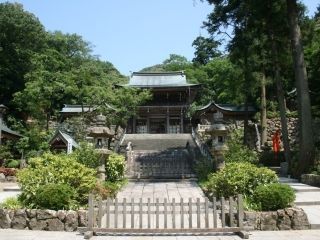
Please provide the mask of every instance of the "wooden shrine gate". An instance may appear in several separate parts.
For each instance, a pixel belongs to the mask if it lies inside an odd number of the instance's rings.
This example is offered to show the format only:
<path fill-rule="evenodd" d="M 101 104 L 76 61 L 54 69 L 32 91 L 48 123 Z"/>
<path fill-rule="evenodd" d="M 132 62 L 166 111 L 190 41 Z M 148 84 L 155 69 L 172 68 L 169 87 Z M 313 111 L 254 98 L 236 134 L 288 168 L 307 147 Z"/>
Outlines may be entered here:
<path fill-rule="evenodd" d="M 97 202 L 91 194 L 89 198 L 88 223 L 87 228 L 81 228 L 78 230 L 85 233 L 85 238 L 89 239 L 93 235 L 150 234 L 204 234 L 228 232 L 235 232 L 243 238 L 248 238 L 248 234 L 243 231 L 243 204 L 242 195 L 238 195 L 236 201 L 232 198 L 226 199 L 222 198 L 218 200 L 214 197 L 212 203 L 205 197 L 203 202 L 198 197 L 195 202 L 191 197 L 186 201 L 182 197 L 179 202 L 174 198 L 169 201 L 166 197 L 160 201 L 159 197 L 152 202 L 150 198 L 146 199 L 133 199 L 129 200 L 125 198 L 120 201 L 116 198 L 103 201 L 100 198 Z"/>

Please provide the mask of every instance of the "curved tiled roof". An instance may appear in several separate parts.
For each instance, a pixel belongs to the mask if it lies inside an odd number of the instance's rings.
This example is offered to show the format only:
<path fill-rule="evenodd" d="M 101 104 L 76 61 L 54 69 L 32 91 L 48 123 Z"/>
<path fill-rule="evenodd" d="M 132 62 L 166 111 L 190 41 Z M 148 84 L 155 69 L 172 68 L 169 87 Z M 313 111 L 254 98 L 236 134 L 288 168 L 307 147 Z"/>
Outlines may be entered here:
<path fill-rule="evenodd" d="M 8 128 L 3 122 L 1 126 L 0 124 L 0 130 L 3 132 L 5 132 L 12 135 L 20 137 L 24 137 L 22 135 L 17 132 L 12 130 L 9 128 Z"/>
<path fill-rule="evenodd" d="M 174 72 L 133 72 L 131 76 L 128 84 L 122 85 L 125 86 L 133 87 L 148 88 L 153 88 L 174 87 L 187 87 L 198 86 L 201 84 L 193 84 L 187 83 L 186 75 L 185 75 L 183 71 L 178 71 Z"/>
<path fill-rule="evenodd" d="M 216 107 L 218 109 L 222 111 L 231 112 L 244 112 L 246 111 L 245 106 L 239 106 L 232 104 L 218 104 L 214 102 L 210 102 L 210 103 L 203 107 L 196 110 L 197 111 L 203 111 L 208 110 L 212 107 Z M 248 111 L 251 112 L 255 112 L 258 110 L 252 106 L 248 106 Z"/>

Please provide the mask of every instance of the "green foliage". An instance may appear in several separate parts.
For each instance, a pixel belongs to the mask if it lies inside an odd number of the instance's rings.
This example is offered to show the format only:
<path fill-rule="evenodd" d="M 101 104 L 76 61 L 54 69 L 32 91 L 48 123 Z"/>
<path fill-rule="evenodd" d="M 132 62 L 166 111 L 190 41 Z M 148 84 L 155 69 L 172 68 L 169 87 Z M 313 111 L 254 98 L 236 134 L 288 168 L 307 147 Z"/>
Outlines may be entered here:
<path fill-rule="evenodd" d="M 212 162 L 205 158 L 201 158 L 203 159 L 198 160 L 195 165 L 195 171 L 197 175 L 199 181 L 202 182 L 207 180 L 210 173 L 211 174 L 214 170 Z"/>
<path fill-rule="evenodd" d="M 80 143 L 80 147 L 76 149 L 73 153 L 73 154 L 78 162 L 90 168 L 97 168 L 99 165 L 99 154 L 95 151 L 94 147 L 89 144 L 85 142 Z"/>
<path fill-rule="evenodd" d="M 0 210 L 1 208 L 4 209 L 14 209 L 12 210 L 18 209 L 22 209 L 24 207 L 22 203 L 15 197 L 10 197 L 6 198 L 1 204 L 0 202 Z"/>
<path fill-rule="evenodd" d="M 46 33 L 44 28 L 37 18 L 32 14 L 24 10 L 22 4 L 5 2 L 0 4 L 0 27 L 1 31 L 0 40 L 0 75 L 1 79 L 0 90 L 0 103 L 8 103 L 12 98 L 13 93 L 22 90 L 25 84 L 24 76 L 31 69 L 31 59 L 35 52 L 42 51 L 45 41 L 45 35 Z"/>
<path fill-rule="evenodd" d="M 192 46 L 195 47 L 195 58 L 193 58 L 192 62 L 197 64 L 204 65 L 208 63 L 212 58 L 217 57 L 221 55 L 221 52 L 217 49 L 220 44 L 219 42 L 214 40 L 211 38 L 207 38 L 200 36 L 193 41 Z"/>
<path fill-rule="evenodd" d="M 205 189 L 208 193 L 218 197 L 225 196 L 223 197 L 235 196 L 238 194 L 242 194 L 246 196 L 251 195 L 258 186 L 277 182 L 278 180 L 276 173 L 273 171 L 263 167 L 258 167 L 250 163 L 244 162 L 237 163 L 233 162 L 234 163 L 227 163 L 224 169 L 210 175 L 207 183 L 204 185 Z"/>
<path fill-rule="evenodd" d="M 74 190 L 69 186 L 65 184 L 61 184 L 49 183 L 51 184 L 44 185 L 39 187 L 36 192 L 35 199 L 35 207 L 45 209 L 59 210 L 72 208 L 74 196 L 75 194 Z"/>
<path fill-rule="evenodd" d="M 36 195 L 39 188 L 44 185 L 49 184 L 65 184 L 71 187 L 75 191 L 74 200 L 79 204 L 85 204 L 89 193 L 94 187 L 96 184 L 96 171 L 78 163 L 74 156 L 62 154 L 56 155 L 50 153 L 46 153 L 39 157 L 30 159 L 28 167 L 19 171 L 17 175 L 19 183 L 20 183 L 22 192 L 20 198 L 23 203 L 31 207 L 35 206 L 36 202 Z"/>
<path fill-rule="evenodd" d="M 225 156 L 225 161 L 228 162 L 248 162 L 253 164 L 257 164 L 259 160 L 257 152 L 253 151 L 243 144 L 243 129 L 239 129 L 232 131 L 232 132 L 228 141 L 227 140 L 227 145 L 229 149 L 226 153 Z"/>
<path fill-rule="evenodd" d="M 19 160 L 9 159 L 11 160 L 7 160 L 5 163 L 5 167 L 10 168 L 19 168 L 20 166 L 20 162 Z"/>
<path fill-rule="evenodd" d="M 251 203 L 252 201 L 255 205 L 256 210 L 269 211 L 273 211 L 291 206 L 293 203 L 295 199 L 295 193 L 293 189 L 289 186 L 285 184 L 275 183 L 271 183 L 273 184 L 262 185 L 258 186 L 253 193 L 252 197 L 250 198 L 249 198 Z"/>
<path fill-rule="evenodd" d="M 112 153 L 109 157 L 106 164 L 106 174 L 110 182 L 114 182 L 118 180 L 120 180 L 124 178 L 125 170 L 125 158 L 123 155 L 115 154 L 117 153 Z"/>
<path fill-rule="evenodd" d="M 13 157 L 13 156 L 8 145 L 0 145 L 0 166 L 7 160 L 12 159 Z"/>
<path fill-rule="evenodd" d="M 123 179 L 118 181 L 113 182 L 109 181 L 104 182 L 103 187 L 104 185 L 104 188 L 108 190 L 109 194 L 108 197 L 110 197 L 115 198 L 117 194 L 122 187 L 127 184 L 127 179 Z"/>

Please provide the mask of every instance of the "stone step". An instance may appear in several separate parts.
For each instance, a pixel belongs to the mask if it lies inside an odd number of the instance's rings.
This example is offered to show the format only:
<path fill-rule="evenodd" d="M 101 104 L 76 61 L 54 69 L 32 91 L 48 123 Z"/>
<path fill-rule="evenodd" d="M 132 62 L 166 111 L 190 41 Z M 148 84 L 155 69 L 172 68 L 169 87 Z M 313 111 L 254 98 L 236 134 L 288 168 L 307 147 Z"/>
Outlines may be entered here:
<path fill-rule="evenodd" d="M 316 187 L 315 187 L 301 183 L 285 183 L 288 185 L 293 188 L 296 192 L 320 192 L 320 188 Z"/>
<path fill-rule="evenodd" d="M 309 206 L 314 205 L 312 206 L 319 205 L 320 207 L 320 192 L 296 192 L 296 198 L 295 203 L 297 206 L 301 206 L 305 205 Z"/>
<path fill-rule="evenodd" d="M 303 209 L 306 214 L 307 214 L 311 229 L 320 229 L 320 206 L 312 206 L 300 205 L 302 206 L 298 206 Z"/>
<path fill-rule="evenodd" d="M 17 185 L 13 186 L 7 186 L 3 187 L 3 191 L 6 192 L 20 192 L 21 190 L 19 186 Z"/>
<path fill-rule="evenodd" d="M 279 182 L 282 183 L 297 183 L 300 182 L 296 179 L 284 177 L 279 177 Z"/>

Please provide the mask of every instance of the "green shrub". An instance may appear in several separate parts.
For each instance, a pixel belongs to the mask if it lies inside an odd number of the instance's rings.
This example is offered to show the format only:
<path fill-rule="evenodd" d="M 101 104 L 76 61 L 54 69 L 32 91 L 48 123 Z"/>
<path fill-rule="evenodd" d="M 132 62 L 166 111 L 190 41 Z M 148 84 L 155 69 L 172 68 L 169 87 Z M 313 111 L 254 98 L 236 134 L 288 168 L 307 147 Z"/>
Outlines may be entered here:
<path fill-rule="evenodd" d="M 211 174 L 212 173 L 214 169 L 213 170 L 213 165 L 211 161 L 210 161 L 205 158 L 203 158 L 196 162 L 196 163 L 194 168 L 196 173 L 199 180 L 200 181 L 206 181 L 208 178 L 209 174 Z"/>
<path fill-rule="evenodd" d="M 227 145 L 229 149 L 226 153 L 225 156 L 225 161 L 228 162 L 249 162 L 255 164 L 257 164 L 259 159 L 258 158 L 258 153 L 248 148 L 247 146 L 243 145 L 243 130 L 241 129 L 237 129 L 231 133 L 230 138 L 227 142 Z"/>
<path fill-rule="evenodd" d="M 10 168 L 19 168 L 20 166 L 20 161 L 12 159 L 8 160 L 5 162 L 5 167 Z"/>
<path fill-rule="evenodd" d="M 87 143 L 81 143 L 79 148 L 76 149 L 73 154 L 79 163 L 80 163 L 90 168 L 97 168 L 99 165 L 99 154 L 95 151 L 94 147 L 90 145 Z"/>
<path fill-rule="evenodd" d="M 7 145 L 2 145 L 4 144 L 0 145 L 0 166 L 2 166 L 5 161 L 9 159 L 13 158 L 13 156 L 10 150 L 10 147 Z"/>
<path fill-rule="evenodd" d="M 69 209 L 73 204 L 74 194 L 75 194 L 73 189 L 69 186 L 65 184 L 55 184 L 54 183 L 45 185 L 39 187 L 36 192 L 35 201 L 36 207 L 46 209 L 58 210 L 63 209 Z"/>
<path fill-rule="evenodd" d="M 19 209 L 23 208 L 23 204 L 15 197 L 10 197 L 6 198 L 1 204 L 0 202 L 0 208 L 7 209 Z"/>
<path fill-rule="evenodd" d="M 94 190 L 94 192 L 97 196 L 98 195 L 104 199 L 111 198 L 115 198 L 119 190 L 126 184 L 127 184 L 127 179 L 122 179 L 122 180 L 114 182 L 108 181 L 101 183 L 99 182 L 96 186 Z"/>
<path fill-rule="evenodd" d="M 96 184 L 96 171 L 85 166 L 77 162 L 74 156 L 62 154 L 56 155 L 50 153 L 46 153 L 39 157 L 30 159 L 28 167 L 19 171 L 17 177 L 21 187 L 22 192 L 20 196 L 21 201 L 26 205 L 32 208 L 35 204 L 36 194 L 39 188 L 44 185 L 53 183 L 58 184 L 65 184 L 70 186 L 75 192 L 74 200 L 79 204 L 85 204 L 89 193 L 94 187 Z"/>
<path fill-rule="evenodd" d="M 115 154 L 117 153 L 112 153 L 109 157 L 106 164 L 106 172 L 108 181 L 114 182 L 118 180 L 120 180 L 124 178 L 125 170 L 125 158 L 123 155 Z"/>
<path fill-rule="evenodd" d="M 293 189 L 289 186 L 285 184 L 276 183 L 272 183 L 272 184 L 265 185 L 261 185 L 256 188 L 251 198 L 251 202 L 255 203 L 256 208 L 258 208 L 254 210 L 271 211 L 282 209 L 288 207 L 294 202 L 295 198 L 295 193 Z"/>
<path fill-rule="evenodd" d="M 207 192 L 214 195 L 218 197 L 225 196 L 223 197 L 235 196 L 238 194 L 242 194 L 246 196 L 252 194 L 256 188 L 260 185 L 264 185 L 277 182 L 278 180 L 277 176 L 275 172 L 269 169 L 262 167 L 258 167 L 252 164 L 244 162 L 238 163 L 227 163 L 224 169 L 210 175 L 208 180 L 204 187 Z"/>

